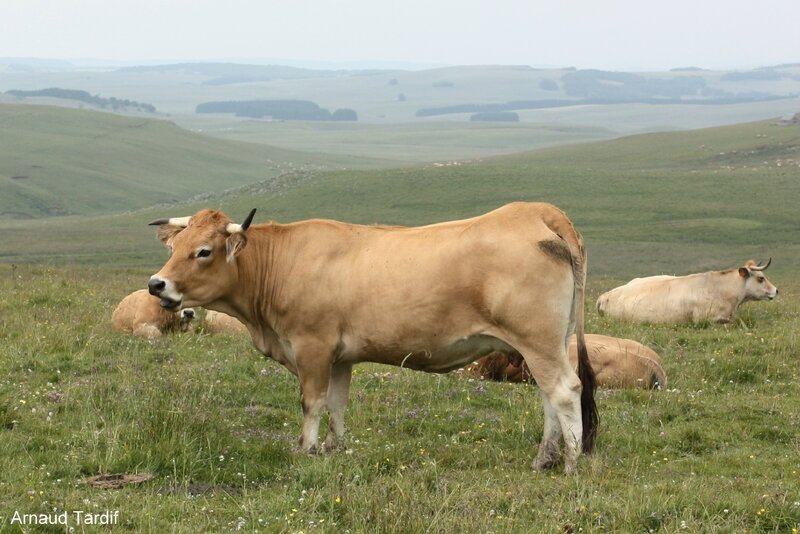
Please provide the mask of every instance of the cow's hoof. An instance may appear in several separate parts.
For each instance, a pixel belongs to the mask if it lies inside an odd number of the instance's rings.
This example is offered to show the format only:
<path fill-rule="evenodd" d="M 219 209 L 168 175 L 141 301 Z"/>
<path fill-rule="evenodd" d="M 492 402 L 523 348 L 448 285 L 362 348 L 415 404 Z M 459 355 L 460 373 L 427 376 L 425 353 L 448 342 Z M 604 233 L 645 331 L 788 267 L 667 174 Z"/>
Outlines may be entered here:
<path fill-rule="evenodd" d="M 547 456 L 540 456 L 536 458 L 532 464 L 532 469 L 535 471 L 540 471 L 552 469 L 558 465 L 560 461 L 560 455 L 549 455 Z"/>
<path fill-rule="evenodd" d="M 322 447 L 323 452 L 335 452 L 345 449 L 344 439 L 326 439 Z"/>

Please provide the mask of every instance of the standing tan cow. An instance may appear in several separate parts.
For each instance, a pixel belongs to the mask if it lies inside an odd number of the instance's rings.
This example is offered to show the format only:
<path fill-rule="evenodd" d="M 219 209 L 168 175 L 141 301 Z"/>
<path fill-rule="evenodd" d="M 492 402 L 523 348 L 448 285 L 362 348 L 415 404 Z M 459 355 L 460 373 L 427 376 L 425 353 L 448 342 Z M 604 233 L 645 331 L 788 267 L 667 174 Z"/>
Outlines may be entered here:
<path fill-rule="evenodd" d="M 275 223 L 250 226 L 255 209 L 240 226 L 219 211 L 203 210 L 190 217 L 157 220 L 159 237 L 173 251 L 169 260 L 150 280 L 149 288 L 164 307 L 201 306 L 235 316 L 247 326 L 256 347 L 288 368 L 299 377 L 304 418 L 300 447 L 306 452 L 317 452 L 320 416 L 326 407 L 331 421 L 324 448 L 342 447 L 345 412 L 353 364 L 368 361 L 395 365 L 431 372 L 448 372 L 494 350 L 516 350 L 523 355 L 541 390 L 545 415 L 544 435 L 533 467 L 551 467 L 559 460 L 559 441 L 565 437 L 565 472 L 575 473 L 580 450 L 592 451 L 597 425 L 593 377 L 583 338 L 583 302 L 586 266 L 583 241 L 565 214 L 553 205 L 538 203 L 513 203 L 479 217 L 419 227 L 362 226 L 327 220 L 310 220 L 284 225 Z M 566 344 L 574 331 L 579 339 L 578 375 L 569 363 Z"/>
<path fill-rule="evenodd" d="M 714 271 L 684 276 L 655 276 L 635 279 L 600 296 L 597 301 L 597 311 L 612 318 L 638 322 L 665 323 L 698 322 L 708 320 L 723 323 L 731 322 L 740 304 L 747 301 L 772 300 L 777 296 L 778 290 L 762 273 L 771 264 L 771 259 L 765 264 L 757 264 L 751 259 L 741 268 L 722 271 Z"/>
<path fill-rule="evenodd" d="M 212 310 L 208 310 L 205 315 L 204 323 L 204 327 L 209 333 L 216 334 L 229 334 L 233 335 L 240 334 L 248 334 L 248 330 L 244 324 L 236 318 L 221 312 Z"/>
<path fill-rule="evenodd" d="M 116 332 L 129 332 L 135 335 L 153 338 L 159 337 L 164 333 L 181 331 L 186 332 L 192 329 L 192 321 L 194 317 L 194 310 L 190 308 L 184 308 L 177 311 L 165 309 L 160 306 L 160 299 L 149 294 L 148 290 L 141 289 L 134 292 L 125 297 L 118 305 L 112 314 L 112 330 Z"/>
<path fill-rule="evenodd" d="M 667 384 L 667 377 L 658 354 L 648 347 L 633 340 L 595 334 L 586 334 L 585 338 L 590 362 L 595 374 L 597 385 L 610 388 L 665 388 Z M 522 357 L 517 353 L 505 353 L 497 352 L 486 356 L 466 368 L 460 375 L 492 380 L 512 382 L 532 382 L 532 376 Z M 578 364 L 577 339 L 573 335 L 569 347 L 570 364 L 576 369 Z"/>

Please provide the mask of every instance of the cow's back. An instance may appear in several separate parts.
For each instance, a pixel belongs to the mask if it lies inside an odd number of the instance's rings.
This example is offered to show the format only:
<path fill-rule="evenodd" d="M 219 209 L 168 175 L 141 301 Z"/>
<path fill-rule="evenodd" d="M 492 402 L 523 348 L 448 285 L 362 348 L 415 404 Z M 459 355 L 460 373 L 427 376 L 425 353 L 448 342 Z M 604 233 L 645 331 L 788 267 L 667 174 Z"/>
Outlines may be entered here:
<path fill-rule="evenodd" d="M 378 361 L 394 349 L 401 359 L 412 351 L 434 349 L 439 344 L 455 340 L 437 338 L 437 332 L 458 332 L 458 337 L 479 332 L 491 324 L 519 321 L 522 305 L 531 304 L 525 315 L 534 314 L 537 309 L 557 310 L 560 315 L 555 321 L 570 316 L 569 304 L 574 291 L 573 267 L 570 244 L 561 233 L 582 245 L 571 223 L 561 210 L 544 203 L 514 203 L 474 218 L 419 227 L 376 227 L 341 224 L 330 221 L 316 221 L 295 226 L 294 242 L 287 255 L 292 257 L 291 272 L 281 277 L 280 297 L 286 301 L 302 303 L 303 320 L 325 324 L 329 317 L 343 318 L 334 328 L 343 331 L 344 356 L 359 354 L 372 361 Z M 552 318 L 548 313 L 537 322 L 545 323 Z M 271 301 L 273 306 L 283 306 L 278 299 Z M 411 366 L 416 358 L 409 358 L 404 363 Z"/>
<path fill-rule="evenodd" d="M 585 335 L 590 360 L 598 385 L 610 388 L 643 388 L 648 389 L 666 387 L 667 379 L 658 354 L 648 347 L 633 340 L 594 334 Z M 467 377 L 516 383 L 533 381 L 530 371 L 520 355 L 512 352 L 495 352 L 466 367 L 460 374 Z M 578 363 L 577 338 L 572 336 L 569 347 L 569 359 L 572 367 L 577 369 Z"/>
<path fill-rule="evenodd" d="M 112 330 L 116 332 L 131 332 L 144 335 L 149 337 L 157 335 L 156 331 L 172 330 L 178 327 L 179 321 L 179 315 L 161 308 L 158 297 L 154 297 L 146 290 L 138 290 L 123 298 L 112 314 Z"/>
<path fill-rule="evenodd" d="M 648 347 L 634 340 L 595 334 L 587 334 L 586 339 L 591 363 L 599 385 L 612 388 L 626 387 L 651 389 L 657 387 L 666 388 L 667 380 L 659 355 Z M 571 365 L 577 366 L 577 350 L 576 341 L 573 336 L 569 348 Z"/>
<path fill-rule="evenodd" d="M 680 322 L 692 320 L 692 310 L 687 300 L 692 299 L 690 285 L 686 282 L 687 277 L 679 277 L 663 275 L 649 277 L 637 278 L 632 280 L 626 284 L 613 289 L 601 295 L 597 301 L 597 311 L 602 315 L 617 319 L 645 322 Z"/>

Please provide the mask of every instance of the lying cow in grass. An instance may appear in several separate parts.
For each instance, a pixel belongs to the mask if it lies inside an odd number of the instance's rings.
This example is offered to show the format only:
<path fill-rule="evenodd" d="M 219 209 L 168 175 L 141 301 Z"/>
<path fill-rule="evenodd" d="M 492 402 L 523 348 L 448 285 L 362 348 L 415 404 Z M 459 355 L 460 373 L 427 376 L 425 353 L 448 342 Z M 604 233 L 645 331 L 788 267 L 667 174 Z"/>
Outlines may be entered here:
<path fill-rule="evenodd" d="M 126 332 L 150 338 L 160 337 L 163 333 L 176 332 L 185 332 L 192 330 L 192 321 L 194 317 L 194 309 L 186 308 L 177 311 L 165 309 L 160 306 L 160 299 L 149 294 L 148 290 L 141 289 L 134 292 L 124 298 L 118 305 L 112 315 L 112 330 L 116 332 Z"/>
<path fill-rule="evenodd" d="M 648 389 L 665 388 L 667 384 L 667 376 L 661 365 L 661 359 L 655 351 L 633 340 L 594 334 L 585 334 L 586 344 L 590 362 L 595 373 L 597 385 L 610 388 L 643 388 Z M 460 374 L 464 376 L 499 381 L 516 382 L 534 382 L 530 372 L 522 357 L 517 353 L 508 353 L 496 352 L 482 358 L 469 366 Z M 570 341 L 569 352 L 570 363 L 573 367 L 577 367 L 577 342 L 574 336 Z"/>
<path fill-rule="evenodd" d="M 539 203 L 513 203 L 478 217 L 420 227 L 363 226 L 328 220 L 310 220 L 287 224 L 250 225 L 255 209 L 240 226 L 219 211 L 203 210 L 190 217 L 157 220 L 159 238 L 173 251 L 167 263 L 150 279 L 149 288 L 166 309 L 197 305 L 232 315 L 245 324 L 258 350 L 278 361 L 299 377 L 304 418 L 300 448 L 309 453 L 318 451 L 320 417 L 326 408 L 330 414 L 325 449 L 343 446 L 344 419 L 353 365 L 360 362 L 378 362 L 431 372 L 450 372 L 494 350 L 518 351 L 524 357 L 540 389 L 545 416 L 543 436 L 534 468 L 552 467 L 559 461 L 562 436 L 565 444 L 565 472 L 575 473 L 580 453 L 592 451 L 598 420 L 594 398 L 594 381 L 583 337 L 584 293 L 586 262 L 583 240 L 563 211 L 551 205 Z M 566 346 L 573 332 L 578 336 L 578 373 L 569 363 Z"/>
<path fill-rule="evenodd" d="M 248 330 L 244 324 L 236 318 L 224 313 L 211 310 L 207 310 L 204 319 L 204 329 L 208 332 L 214 334 L 227 334 L 231 335 L 242 334 L 248 334 Z"/>
<path fill-rule="evenodd" d="M 722 271 L 714 271 L 684 276 L 655 276 L 635 279 L 600 296 L 597 301 L 597 309 L 600 314 L 608 317 L 636 322 L 671 323 L 713 321 L 726 324 L 732 321 L 740 304 L 747 301 L 772 300 L 777 296 L 778 290 L 762 273 L 770 265 L 771 259 L 765 264 L 757 264 L 751 259 L 741 268 Z"/>

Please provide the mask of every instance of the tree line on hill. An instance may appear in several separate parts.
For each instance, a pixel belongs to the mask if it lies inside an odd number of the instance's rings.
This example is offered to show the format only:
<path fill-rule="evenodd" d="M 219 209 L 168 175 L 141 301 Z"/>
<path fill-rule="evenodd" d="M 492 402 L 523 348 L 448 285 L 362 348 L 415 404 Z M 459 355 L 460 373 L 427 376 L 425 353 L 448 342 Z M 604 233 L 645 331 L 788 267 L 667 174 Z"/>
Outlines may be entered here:
<path fill-rule="evenodd" d="M 314 102 L 303 100 L 250 100 L 248 101 L 221 101 L 201 103 L 196 108 L 196 113 L 218 113 L 233 114 L 240 117 L 255 118 L 261 119 L 268 118 L 275 120 L 347 121 L 358 121 L 357 111 L 347 108 L 340 108 L 331 113 L 328 109 L 322 108 Z"/>
<path fill-rule="evenodd" d="M 633 73 L 613 72 L 589 69 L 568 72 L 561 77 L 560 86 L 566 98 L 515 101 L 490 104 L 476 104 L 470 103 L 419 109 L 415 115 L 422 117 L 458 113 L 492 114 L 527 109 L 536 109 L 582 105 L 622 104 L 628 103 L 665 104 L 730 104 L 780 99 L 788 96 L 756 92 L 742 93 L 733 93 L 709 86 L 705 78 L 698 76 L 679 76 L 671 78 L 650 78 Z M 752 71 L 729 79 L 776 79 L 770 71 Z M 550 91 L 558 90 L 559 84 L 553 80 L 542 80 L 539 89 Z M 514 120 L 509 115 L 503 120 Z M 725 74 L 721 79 L 729 81 Z"/>
<path fill-rule="evenodd" d="M 58 88 L 46 88 L 48 89 L 25 91 L 27 90 L 10 90 L 5 93 L 21 98 L 34 97 L 47 97 L 78 101 L 94 106 L 102 108 L 110 108 L 114 111 L 126 109 L 134 109 L 151 113 L 156 113 L 156 108 L 151 104 L 138 102 L 126 99 L 119 99 L 114 97 L 106 98 L 96 95 L 92 95 L 86 91 Z"/>

